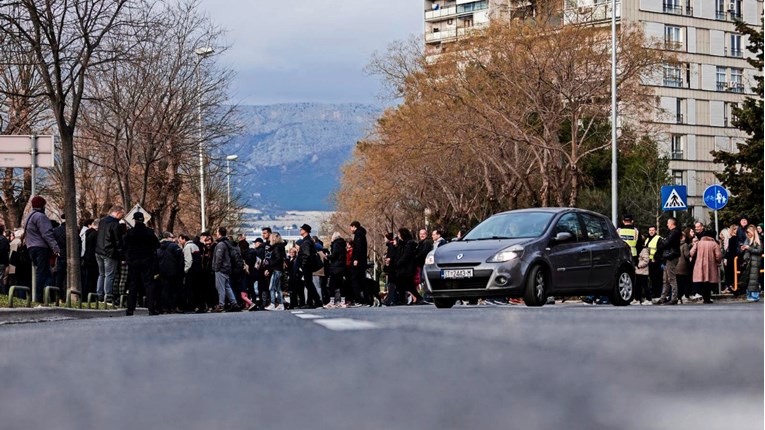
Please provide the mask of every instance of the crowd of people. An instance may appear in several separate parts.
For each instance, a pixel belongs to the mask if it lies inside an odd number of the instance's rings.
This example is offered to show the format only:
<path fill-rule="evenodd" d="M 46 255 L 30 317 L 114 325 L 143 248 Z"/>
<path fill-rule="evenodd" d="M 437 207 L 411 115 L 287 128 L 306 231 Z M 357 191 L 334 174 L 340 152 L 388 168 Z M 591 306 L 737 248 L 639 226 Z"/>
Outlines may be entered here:
<path fill-rule="evenodd" d="M 762 238 L 762 225 L 751 225 L 747 216 L 742 213 L 738 223 L 722 230 L 718 236 L 699 222 L 682 230 L 673 217 L 667 221 L 668 233 L 666 237 L 659 236 L 656 226 L 649 226 L 647 236 L 640 233 L 630 215 L 625 215 L 618 231 L 623 240 L 630 245 L 636 269 L 636 278 L 634 299 L 636 303 L 646 305 L 674 305 L 689 301 L 701 301 L 712 304 L 711 293 L 722 283 L 722 293 L 737 296 L 746 294 L 748 301 L 759 301 L 763 281 L 761 272 L 763 255 Z M 721 277 L 721 264 L 724 269 Z"/>
<path fill-rule="evenodd" d="M 300 239 L 290 243 L 266 226 L 251 244 L 241 233 L 234 239 L 224 226 L 195 236 L 165 232 L 159 234 L 145 225 L 144 213 L 135 212 L 128 227 L 124 207 L 114 205 L 101 220 L 86 219 L 81 222 L 79 248 L 82 264 L 80 298 L 115 303 L 127 295 L 127 314 L 132 315 L 140 299 L 151 314 L 190 312 L 228 312 L 246 310 L 281 310 L 299 308 L 416 305 L 430 304 L 424 287 L 423 269 L 428 253 L 447 243 L 441 230 L 419 230 L 416 238 L 407 227 L 384 235 L 386 248 L 382 269 L 387 283 L 382 292 L 373 274 L 369 273 L 367 231 L 357 220 L 348 225 L 353 237 L 346 239 L 338 232 L 333 233 L 328 248 L 306 223 L 300 227 Z M 682 230 L 673 217 L 667 221 L 668 235 L 662 238 L 655 226 L 648 227 L 647 236 L 640 232 L 629 215 L 625 215 L 617 232 L 631 248 L 636 271 L 634 297 L 636 305 L 673 305 L 689 301 L 712 302 L 711 293 L 722 280 L 724 294 L 747 295 L 747 300 L 759 301 L 762 284 L 762 225 L 752 226 L 744 214 L 737 223 L 722 230 L 718 236 L 699 222 Z M 46 200 L 36 195 L 22 229 L 8 233 L 0 224 L 0 292 L 7 294 L 9 285 L 30 285 L 34 269 L 36 280 L 33 298 L 40 303 L 44 286 L 57 286 L 61 292 L 66 291 L 66 225 L 49 219 L 45 214 Z M 587 297 L 586 302 L 607 303 L 607 298 Z"/>

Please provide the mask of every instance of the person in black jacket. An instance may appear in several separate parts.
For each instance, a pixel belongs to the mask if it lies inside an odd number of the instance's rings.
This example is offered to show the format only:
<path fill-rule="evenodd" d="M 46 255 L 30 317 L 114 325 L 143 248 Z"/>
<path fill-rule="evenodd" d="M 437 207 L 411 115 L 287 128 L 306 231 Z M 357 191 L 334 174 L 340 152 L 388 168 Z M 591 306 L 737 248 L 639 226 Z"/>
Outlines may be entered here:
<path fill-rule="evenodd" d="M 397 288 L 396 267 L 398 257 L 399 245 L 398 237 L 391 232 L 390 232 L 385 235 L 386 241 L 386 252 L 384 256 L 384 262 L 383 271 L 387 276 L 387 295 L 385 304 L 388 306 L 398 305 L 401 299 L 399 289 Z"/>
<path fill-rule="evenodd" d="M 3 280 L 5 271 L 9 264 L 10 248 L 10 242 L 5 235 L 5 226 L 0 223 L 0 294 L 8 294 L 8 287 L 4 284 Z"/>
<path fill-rule="evenodd" d="M 359 221 L 353 221 L 350 225 L 350 230 L 354 235 L 352 243 L 351 280 L 351 284 L 353 289 L 355 302 L 359 304 L 364 303 L 371 305 L 373 299 L 368 297 L 362 298 L 362 293 L 364 289 L 364 284 L 366 279 L 367 259 L 367 246 L 366 229 L 361 225 Z"/>
<path fill-rule="evenodd" d="M 314 256 L 317 253 L 316 246 L 311 237 L 311 225 L 303 224 L 300 228 L 300 234 L 302 238 L 298 255 L 299 265 L 304 285 L 307 290 L 307 308 L 319 308 L 323 306 L 322 301 L 313 279 L 313 273 L 315 269 L 312 265 L 314 261 Z"/>
<path fill-rule="evenodd" d="M 270 245 L 270 249 L 268 257 L 264 261 L 265 271 L 264 273 L 265 277 L 270 279 L 269 286 L 270 297 L 271 303 L 265 308 L 268 310 L 284 310 L 284 300 L 282 292 L 282 279 L 285 268 L 287 256 L 286 253 L 286 244 L 282 239 L 281 235 L 277 232 L 272 232 L 269 237 Z M 279 304 L 276 307 L 277 300 Z"/>
<path fill-rule="evenodd" d="M 661 295 L 657 304 L 665 304 L 676 305 L 679 299 L 678 294 L 678 286 L 676 276 L 676 267 L 680 255 L 681 233 L 674 218 L 667 219 L 667 227 L 669 231 L 667 238 L 659 244 L 654 257 L 654 261 L 664 261 L 665 266 L 663 280 L 663 287 Z M 669 297 L 670 291 L 671 287 L 671 301 Z"/>
<path fill-rule="evenodd" d="M 154 281 L 156 258 L 156 250 L 161 246 L 153 230 L 144 226 L 144 216 L 142 212 L 136 212 L 133 217 L 136 225 L 125 234 L 125 255 L 128 266 L 128 282 L 129 286 L 127 316 L 133 315 L 139 293 L 145 294 L 147 307 L 150 315 L 159 315 L 160 298 L 154 287 Z"/>
<path fill-rule="evenodd" d="M 158 285 L 154 285 L 157 290 L 156 294 L 161 297 L 161 307 L 163 312 L 168 313 L 180 313 L 179 298 L 180 289 L 184 271 L 184 257 L 183 252 L 179 245 L 175 242 L 175 236 L 170 232 L 164 232 L 162 235 L 163 239 L 160 242 L 160 247 L 157 251 L 158 271 Z"/>
<path fill-rule="evenodd" d="M 332 308 L 341 304 L 342 289 L 344 282 L 344 278 L 346 263 L 347 249 L 346 251 L 347 244 L 339 232 L 334 232 L 331 239 L 330 252 L 328 256 L 329 266 L 329 278 L 328 283 L 330 294 L 330 302 L 327 308 Z"/>
<path fill-rule="evenodd" d="M 88 294 L 97 292 L 97 285 L 99 274 L 98 264 L 96 258 L 96 250 L 98 234 L 97 227 L 97 223 L 94 219 L 89 219 L 84 222 L 87 228 L 85 232 L 85 240 L 82 266 L 83 270 L 82 279 L 83 277 L 83 286 L 82 297 L 87 298 Z"/>
<path fill-rule="evenodd" d="M 96 257 L 99 270 L 99 276 L 97 286 L 97 291 L 99 300 L 104 300 L 106 295 L 113 296 L 113 289 L 114 283 L 120 263 L 123 258 L 123 238 L 120 221 L 125 216 L 125 209 L 121 206 L 117 205 L 110 208 L 109 215 L 99 220 L 96 253 Z"/>
<path fill-rule="evenodd" d="M 417 290 L 415 283 L 415 276 L 417 268 L 416 264 L 417 252 L 417 244 L 409 230 L 405 228 L 398 229 L 398 237 L 401 244 L 396 265 L 396 275 L 398 282 L 397 288 L 402 294 L 401 299 L 404 299 L 403 294 L 408 292 L 415 298 L 415 304 L 423 304 L 424 300 Z"/>

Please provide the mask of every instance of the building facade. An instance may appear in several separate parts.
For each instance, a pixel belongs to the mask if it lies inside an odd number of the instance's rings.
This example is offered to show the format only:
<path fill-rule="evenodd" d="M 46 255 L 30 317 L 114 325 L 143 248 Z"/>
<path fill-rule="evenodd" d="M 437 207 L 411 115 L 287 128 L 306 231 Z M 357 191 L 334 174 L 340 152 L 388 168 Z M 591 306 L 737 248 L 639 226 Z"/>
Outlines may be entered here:
<path fill-rule="evenodd" d="M 660 147 L 670 158 L 670 173 L 673 183 L 688 186 L 689 208 L 695 218 L 709 222 L 709 210 L 703 205 L 703 193 L 706 187 L 718 182 L 714 175 L 722 167 L 713 163 L 711 152 L 715 150 L 736 151 L 736 144 L 748 137 L 732 125 L 732 108 L 751 94 L 756 71 L 746 62 L 748 38 L 736 32 L 734 20 L 738 19 L 758 28 L 763 12 L 763 0 L 623 0 L 615 3 L 617 23 L 636 23 L 642 26 L 647 37 L 663 42 L 663 48 L 677 53 L 680 65 L 665 65 L 663 75 L 652 81 L 644 82 L 656 95 L 657 112 L 651 122 L 657 127 Z M 508 13 L 510 1 L 465 1 L 427 0 L 425 4 L 425 33 L 426 53 L 432 56 L 449 48 L 447 43 L 469 35 L 471 29 L 487 25 L 492 17 Z M 562 0 L 562 21 L 567 24 L 586 23 L 609 25 L 612 14 L 611 0 Z"/>

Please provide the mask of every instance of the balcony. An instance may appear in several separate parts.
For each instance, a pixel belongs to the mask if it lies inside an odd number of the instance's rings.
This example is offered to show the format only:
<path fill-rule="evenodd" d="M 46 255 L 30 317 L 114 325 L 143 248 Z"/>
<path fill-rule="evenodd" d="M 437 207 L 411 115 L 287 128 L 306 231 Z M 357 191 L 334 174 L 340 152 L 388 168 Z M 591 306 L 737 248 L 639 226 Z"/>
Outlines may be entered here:
<path fill-rule="evenodd" d="M 743 93 L 744 91 L 744 87 L 743 83 L 739 82 L 728 82 L 727 85 L 727 91 L 737 93 Z"/>
<path fill-rule="evenodd" d="M 457 8 L 454 6 L 450 7 L 444 8 L 443 9 L 429 10 L 425 11 L 425 21 L 436 21 L 444 19 L 451 17 L 455 17 L 457 13 Z"/>
<path fill-rule="evenodd" d="M 435 42 L 447 39 L 451 39 L 456 37 L 457 33 L 456 29 L 449 29 L 447 30 L 439 31 L 435 31 L 428 33 L 426 33 L 425 38 L 426 42 Z"/>
<path fill-rule="evenodd" d="M 663 5 L 663 12 L 669 14 L 682 15 L 693 16 L 693 8 L 689 3 L 684 7 L 679 4 L 675 4 L 671 2 L 667 3 L 665 2 Z M 687 1 L 690 3 L 690 0 Z"/>
<path fill-rule="evenodd" d="M 664 86 L 666 87 L 681 88 L 683 87 L 683 83 L 682 79 L 673 77 L 664 77 Z"/>
<path fill-rule="evenodd" d="M 664 43 L 664 47 L 666 50 L 679 51 L 683 51 L 684 49 L 684 45 L 682 41 L 672 40 L 665 39 Z"/>
<path fill-rule="evenodd" d="M 741 49 L 730 49 L 727 47 L 725 47 L 725 56 L 727 56 L 741 58 L 743 57 L 743 53 Z"/>
<path fill-rule="evenodd" d="M 601 3 L 589 6 L 585 6 L 575 7 L 564 10 L 564 24 L 591 23 L 600 21 L 611 20 L 614 12 L 611 7 L 611 2 L 606 3 Z M 617 0 L 615 8 L 615 16 L 618 21 L 621 16 L 621 2 Z"/>
<path fill-rule="evenodd" d="M 680 160 L 684 159 L 684 151 L 672 151 L 671 154 L 671 159 L 674 160 Z"/>
<path fill-rule="evenodd" d="M 462 14 L 473 13 L 482 10 L 488 9 L 489 7 L 488 1 L 480 1 L 480 2 L 464 4 L 462 5 L 457 5 L 456 14 Z"/>

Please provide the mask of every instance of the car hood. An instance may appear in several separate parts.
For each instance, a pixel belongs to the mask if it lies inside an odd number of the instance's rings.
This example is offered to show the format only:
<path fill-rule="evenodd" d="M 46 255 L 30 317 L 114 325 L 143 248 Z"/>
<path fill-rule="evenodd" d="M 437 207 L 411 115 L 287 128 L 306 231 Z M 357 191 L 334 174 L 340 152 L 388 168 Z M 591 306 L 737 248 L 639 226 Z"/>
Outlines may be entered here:
<path fill-rule="evenodd" d="M 479 264 L 484 262 L 495 254 L 501 250 L 514 245 L 524 245 L 536 239 L 523 238 L 521 239 L 508 239 L 486 240 L 462 241 L 455 241 L 438 247 L 435 252 L 435 261 L 436 265 L 462 265 Z"/>

